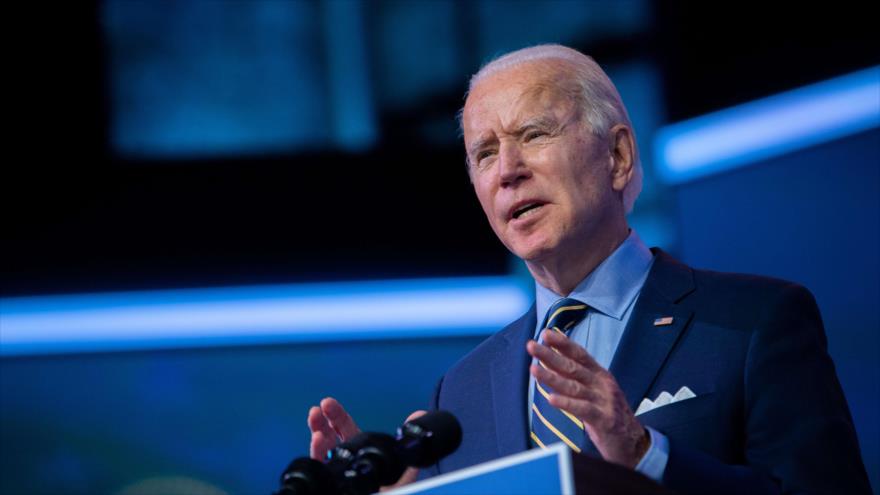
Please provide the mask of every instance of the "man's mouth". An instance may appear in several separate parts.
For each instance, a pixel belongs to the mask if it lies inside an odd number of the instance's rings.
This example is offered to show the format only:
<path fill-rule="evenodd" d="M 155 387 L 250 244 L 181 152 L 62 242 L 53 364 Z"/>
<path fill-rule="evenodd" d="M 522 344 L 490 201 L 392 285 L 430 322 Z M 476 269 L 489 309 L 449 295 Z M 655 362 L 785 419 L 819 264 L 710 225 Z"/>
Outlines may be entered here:
<path fill-rule="evenodd" d="M 523 205 L 514 210 L 512 214 L 512 219 L 517 219 L 526 218 L 531 215 L 535 212 L 539 210 L 545 204 L 540 202 L 531 202 Z"/>

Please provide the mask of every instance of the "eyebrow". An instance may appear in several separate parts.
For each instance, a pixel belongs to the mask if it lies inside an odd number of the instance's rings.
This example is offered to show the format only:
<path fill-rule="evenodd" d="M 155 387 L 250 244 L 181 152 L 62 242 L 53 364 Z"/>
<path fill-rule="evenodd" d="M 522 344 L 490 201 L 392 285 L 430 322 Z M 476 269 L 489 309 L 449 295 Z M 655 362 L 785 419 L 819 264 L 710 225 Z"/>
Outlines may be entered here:
<path fill-rule="evenodd" d="M 471 145 L 468 150 L 468 156 L 471 156 L 475 154 L 480 150 L 493 141 L 497 141 L 497 138 L 493 135 L 494 136 L 481 138 Z"/>
<path fill-rule="evenodd" d="M 515 135 L 519 135 L 532 128 L 555 130 L 560 127 L 559 121 L 554 116 L 542 115 L 540 116 L 532 117 L 521 123 L 513 133 Z"/>
<path fill-rule="evenodd" d="M 514 131 L 509 134 L 516 136 L 520 136 L 530 129 L 537 128 L 542 129 L 546 129 L 554 131 L 560 127 L 558 120 L 553 116 L 542 115 L 530 118 L 519 124 Z M 490 143 L 498 139 L 494 136 L 488 137 L 480 138 L 468 148 L 468 156 L 472 156 Z"/>

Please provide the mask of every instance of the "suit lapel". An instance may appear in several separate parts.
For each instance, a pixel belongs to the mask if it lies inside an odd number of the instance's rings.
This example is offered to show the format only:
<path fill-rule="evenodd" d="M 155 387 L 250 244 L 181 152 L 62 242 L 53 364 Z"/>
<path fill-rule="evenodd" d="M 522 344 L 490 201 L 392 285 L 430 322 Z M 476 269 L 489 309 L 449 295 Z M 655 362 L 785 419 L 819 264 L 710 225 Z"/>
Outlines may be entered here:
<path fill-rule="evenodd" d="M 633 411 L 649 389 L 679 337 L 690 321 L 694 312 L 677 304 L 694 289 L 692 271 L 657 248 L 655 252 L 656 259 L 610 366 L 609 371 L 615 376 Z M 490 367 L 493 414 L 499 457 L 529 449 L 527 412 L 528 388 L 528 366 L 531 359 L 525 350 L 526 341 L 531 338 L 537 323 L 536 310 L 534 305 L 528 312 L 503 331 L 504 341 Z M 670 325 L 654 326 L 656 319 L 670 316 L 674 319 Z M 587 437 L 584 452 L 599 455 Z"/>
<path fill-rule="evenodd" d="M 504 345 L 490 366 L 494 421 L 499 455 L 504 456 L 523 451 L 529 448 L 528 440 L 527 405 L 528 369 L 530 358 L 525 348 L 527 341 L 532 337 L 536 323 L 536 310 L 534 305 L 527 313 L 504 331 Z"/>
<path fill-rule="evenodd" d="M 694 290 L 692 270 L 677 262 L 660 250 L 655 250 L 656 259 L 640 295 L 609 369 L 625 394 L 633 412 L 650 388 L 672 349 L 693 315 L 692 311 L 679 305 L 679 301 Z M 655 319 L 672 317 L 671 324 L 654 326 Z"/>

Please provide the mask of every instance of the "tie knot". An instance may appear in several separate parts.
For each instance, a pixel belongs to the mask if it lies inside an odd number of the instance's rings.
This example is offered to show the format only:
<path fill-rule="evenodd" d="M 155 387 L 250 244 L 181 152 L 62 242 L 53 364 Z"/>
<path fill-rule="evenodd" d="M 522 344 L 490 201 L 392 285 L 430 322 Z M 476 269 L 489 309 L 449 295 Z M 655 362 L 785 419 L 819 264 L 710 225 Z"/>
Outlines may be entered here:
<path fill-rule="evenodd" d="M 545 318 L 542 328 L 554 328 L 567 334 L 572 327 L 582 320 L 589 308 L 586 304 L 581 301 L 570 298 L 562 298 L 555 302 L 549 309 Z"/>

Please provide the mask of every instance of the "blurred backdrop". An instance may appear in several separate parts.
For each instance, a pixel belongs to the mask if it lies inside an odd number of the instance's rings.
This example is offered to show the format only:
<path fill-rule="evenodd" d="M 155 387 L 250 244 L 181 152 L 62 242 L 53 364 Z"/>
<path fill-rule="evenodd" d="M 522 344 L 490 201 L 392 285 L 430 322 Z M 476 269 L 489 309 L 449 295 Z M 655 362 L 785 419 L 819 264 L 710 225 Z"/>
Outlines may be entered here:
<path fill-rule="evenodd" d="M 645 188 L 629 220 L 644 239 L 697 267 L 771 275 L 797 281 L 812 289 L 824 314 L 830 349 L 852 410 L 875 494 L 880 484 L 880 312 L 880 72 L 876 25 L 866 6 L 846 1 L 831 4 L 687 3 L 670 1 L 356 0 L 147 1 L 110 0 L 14 7 L 5 18 L 11 29 L 7 150 L 2 168 L 2 298 L 0 302 L 0 493 L 269 493 L 288 460 L 308 453 L 307 408 L 329 394 L 346 403 L 365 429 L 390 431 L 413 410 L 424 406 L 443 371 L 494 330 L 529 308 L 533 289 L 526 271 L 493 236 L 471 191 L 455 119 L 470 75 L 495 55 L 536 43 L 561 42 L 593 55 L 615 81 L 634 121 L 645 169 Z"/>

